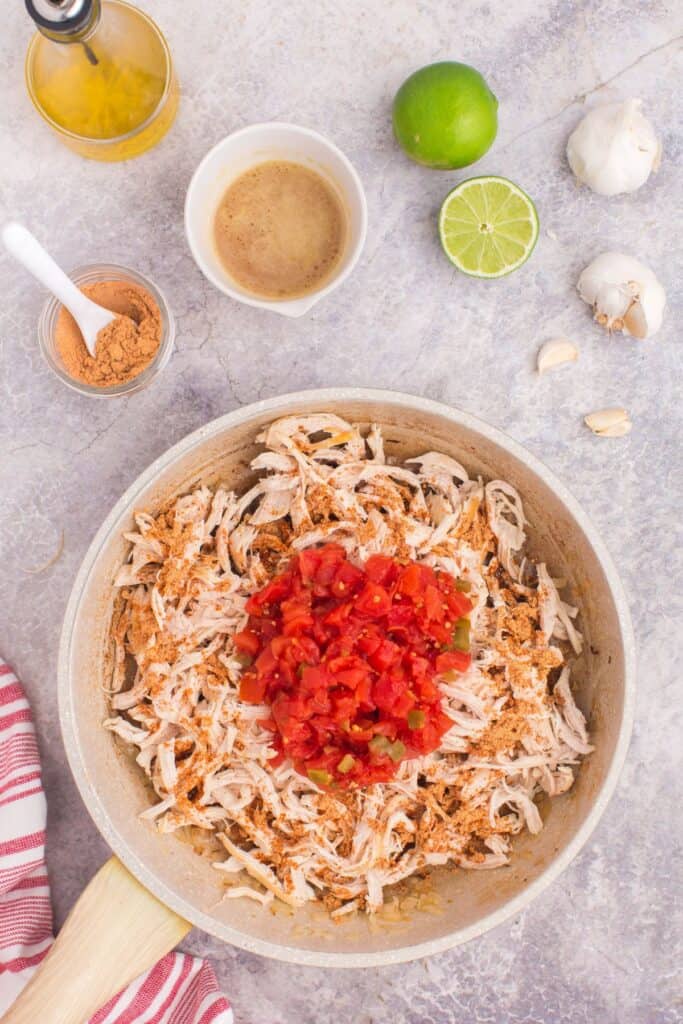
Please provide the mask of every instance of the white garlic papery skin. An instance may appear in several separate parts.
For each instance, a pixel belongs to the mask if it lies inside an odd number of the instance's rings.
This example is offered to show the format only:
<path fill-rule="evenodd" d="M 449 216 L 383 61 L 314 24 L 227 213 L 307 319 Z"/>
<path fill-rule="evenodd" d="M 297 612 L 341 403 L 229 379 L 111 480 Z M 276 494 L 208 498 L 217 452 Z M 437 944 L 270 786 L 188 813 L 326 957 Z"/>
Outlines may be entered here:
<path fill-rule="evenodd" d="M 595 321 L 610 332 L 619 331 L 641 340 L 654 334 L 661 327 L 666 300 L 666 296 L 663 288 L 652 271 L 638 260 L 615 252 L 606 252 L 599 256 L 588 265 L 580 275 L 577 286 L 581 298 L 593 308 Z"/>
<path fill-rule="evenodd" d="M 661 158 L 661 146 L 649 121 L 640 111 L 641 100 L 631 99 L 623 102 L 607 104 L 592 110 L 585 116 L 568 140 L 567 157 L 571 168 L 577 179 L 599 194 L 608 196 L 635 191 L 646 182 L 651 172 L 658 169 Z"/>

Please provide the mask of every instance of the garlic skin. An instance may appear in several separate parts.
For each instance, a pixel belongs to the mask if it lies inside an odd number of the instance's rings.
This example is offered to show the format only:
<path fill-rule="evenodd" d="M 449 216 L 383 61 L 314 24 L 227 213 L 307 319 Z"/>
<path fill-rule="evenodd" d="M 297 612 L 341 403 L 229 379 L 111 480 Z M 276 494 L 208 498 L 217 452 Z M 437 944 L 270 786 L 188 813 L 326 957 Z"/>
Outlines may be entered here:
<path fill-rule="evenodd" d="M 549 369 L 577 360 L 579 353 L 575 345 L 566 338 L 560 337 L 545 342 L 539 350 L 537 357 L 537 371 L 540 376 Z"/>
<path fill-rule="evenodd" d="M 632 423 L 627 411 L 622 408 L 608 408 L 586 415 L 584 421 L 591 431 L 598 436 L 605 437 L 621 437 L 626 435 L 632 430 Z"/>
<path fill-rule="evenodd" d="M 593 307 L 595 321 L 609 332 L 620 331 L 641 340 L 654 334 L 661 327 L 666 301 L 666 296 L 663 288 L 652 271 L 633 257 L 614 252 L 606 252 L 596 258 L 581 273 L 577 285 L 578 293 L 584 301 Z"/>
<path fill-rule="evenodd" d="M 597 193 L 606 196 L 634 192 L 646 182 L 651 172 L 658 169 L 661 159 L 661 145 L 650 122 L 640 111 L 642 100 L 632 99 L 622 102 L 606 104 L 589 111 L 569 138 L 566 151 L 569 164 L 576 178 Z"/>

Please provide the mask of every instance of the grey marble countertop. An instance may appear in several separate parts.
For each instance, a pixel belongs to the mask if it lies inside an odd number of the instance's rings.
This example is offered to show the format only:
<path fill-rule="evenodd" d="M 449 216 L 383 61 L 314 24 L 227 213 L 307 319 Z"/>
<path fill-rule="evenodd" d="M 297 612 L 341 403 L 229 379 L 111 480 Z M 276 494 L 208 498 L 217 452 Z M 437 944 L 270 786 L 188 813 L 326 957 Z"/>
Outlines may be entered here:
<path fill-rule="evenodd" d="M 178 328 L 176 353 L 155 385 L 129 399 L 97 402 L 73 394 L 54 377 L 37 350 L 36 323 L 44 296 L 28 276 L 2 257 L 0 521 L 0 650 L 20 674 L 35 707 L 49 801 L 49 861 L 58 923 L 108 853 L 71 782 L 57 723 L 55 681 L 58 635 L 71 582 L 90 539 L 114 501 L 147 464 L 189 431 L 244 402 L 307 386 L 370 385 L 406 390 L 459 406 L 502 428 L 538 455 L 572 488 L 600 529 L 624 579 L 636 627 L 640 664 L 635 734 L 619 788 L 594 836 L 570 869 L 521 916 L 467 946 L 423 962 L 364 972 L 325 972 L 267 962 L 193 932 L 186 948 L 211 957 L 240 1024 L 446 1024 L 453 1021 L 652 1023 L 682 1021 L 681 951 L 681 702 L 680 698 L 681 568 L 681 347 L 676 327 L 680 294 L 680 199 L 675 168 L 680 159 L 680 6 L 661 0 L 427 2 L 208 3 L 203 0 L 150 0 L 140 4 L 159 20 L 171 44 L 184 94 L 177 123 L 159 148 L 133 162 L 108 165 L 84 161 L 64 149 L 34 114 L 24 88 L 22 64 L 31 29 L 19 1 L 7 6 L 0 41 L 0 213 L 24 220 L 67 267 L 98 260 L 123 262 L 153 277 L 170 297 Z M 275 118 L 318 128 L 340 144 L 359 169 L 368 194 L 370 226 L 364 254 L 350 281 L 298 322 L 236 304 L 216 292 L 197 270 L 183 236 L 183 197 L 195 165 L 214 142 L 238 126 Z M 391 96 L 408 72 L 442 57 L 462 59 L 482 69 L 500 100 L 500 132 L 494 147 L 471 173 L 429 172 L 410 163 L 391 140 Z M 459 276 L 441 254 L 435 227 L 439 201 L 458 179 L 481 172 L 501 173 L 520 183 L 536 200 L 543 230 L 535 253 L 524 269 L 496 283 Z M 639 95 L 664 141 L 664 160 L 658 175 L 634 196 L 605 199 L 575 186 L 563 157 L 567 135 L 590 103 Z M 670 307 L 657 338 L 643 343 L 601 334 L 574 290 L 578 272 L 607 247 L 637 255 L 654 268 L 667 290 Z M 581 347 L 580 362 L 539 380 L 532 371 L 539 343 L 565 333 Z M 618 441 L 595 438 L 582 424 L 583 413 L 621 403 L 632 413 L 633 433 Z M 37 576 L 26 573 L 52 554 L 64 529 L 64 552 L 53 567 Z"/>

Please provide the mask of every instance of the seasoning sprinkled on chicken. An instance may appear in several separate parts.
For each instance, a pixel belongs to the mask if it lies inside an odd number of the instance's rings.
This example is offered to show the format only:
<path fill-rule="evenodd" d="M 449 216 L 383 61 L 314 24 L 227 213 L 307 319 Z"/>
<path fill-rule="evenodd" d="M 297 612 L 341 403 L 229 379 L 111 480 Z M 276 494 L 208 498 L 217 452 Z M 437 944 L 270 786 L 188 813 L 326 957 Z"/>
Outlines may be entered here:
<path fill-rule="evenodd" d="M 190 826 L 216 838 L 214 866 L 234 882 L 225 893 L 267 904 L 276 898 L 294 907 L 320 900 L 336 918 L 359 911 L 379 911 L 388 888 L 437 864 L 472 869 L 497 868 L 509 862 L 514 835 L 544 827 L 536 798 L 558 796 L 571 788 L 579 761 L 592 751 L 585 720 L 571 693 L 569 659 L 582 651 L 576 608 L 566 603 L 545 564 L 534 565 L 524 554 L 526 521 L 520 495 L 508 482 L 471 479 L 463 466 L 443 453 L 427 452 L 401 465 L 392 464 L 377 424 L 366 433 L 337 416 L 322 413 L 278 419 L 258 436 L 264 450 L 251 463 L 258 480 L 243 494 L 201 486 L 156 514 L 139 511 L 128 557 L 115 580 L 118 593 L 111 631 L 112 665 L 109 730 L 130 746 L 159 799 L 143 814 L 165 833 Z M 295 670 L 292 652 L 298 643 L 302 652 Z"/>

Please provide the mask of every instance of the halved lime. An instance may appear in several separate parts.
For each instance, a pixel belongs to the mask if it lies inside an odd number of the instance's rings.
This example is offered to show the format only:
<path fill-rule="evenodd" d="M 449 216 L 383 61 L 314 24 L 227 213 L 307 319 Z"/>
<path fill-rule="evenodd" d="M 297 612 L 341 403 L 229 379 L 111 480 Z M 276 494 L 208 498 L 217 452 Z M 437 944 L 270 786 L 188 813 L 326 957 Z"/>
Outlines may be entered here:
<path fill-rule="evenodd" d="M 451 261 L 466 274 L 483 278 L 496 278 L 508 274 L 527 261 L 536 243 L 539 231 L 538 216 L 533 202 L 523 190 L 507 179 L 495 176 L 480 176 L 461 182 L 447 196 L 441 208 L 439 220 L 439 233 L 444 250 Z"/>

